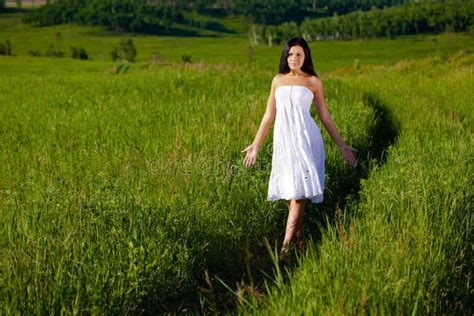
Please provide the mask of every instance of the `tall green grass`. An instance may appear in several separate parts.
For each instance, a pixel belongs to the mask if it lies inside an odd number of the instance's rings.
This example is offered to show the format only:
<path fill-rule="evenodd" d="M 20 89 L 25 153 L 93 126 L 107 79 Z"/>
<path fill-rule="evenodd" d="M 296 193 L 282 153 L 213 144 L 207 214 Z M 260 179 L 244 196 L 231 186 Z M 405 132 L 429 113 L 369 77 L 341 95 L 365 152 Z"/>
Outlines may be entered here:
<path fill-rule="evenodd" d="M 205 285 L 204 272 L 226 278 L 240 278 L 245 268 L 243 252 L 261 250 L 264 238 L 276 240 L 283 228 L 287 208 L 284 202 L 272 203 L 265 201 L 271 160 L 271 136 L 267 139 L 255 169 L 243 169 L 241 150 L 252 140 L 264 111 L 273 73 L 241 67 L 185 67 L 177 66 L 119 76 L 103 74 L 46 75 L 42 76 L 23 74 L 0 77 L 0 84 L 8 93 L 0 93 L 0 155 L 1 265 L 0 284 L 1 310 L 5 313 L 97 313 L 177 311 L 188 308 L 199 309 L 199 287 Z M 336 80 L 327 80 L 328 104 L 339 129 L 351 144 L 368 147 L 374 113 Z M 337 149 L 323 132 L 327 146 L 328 204 L 340 189 L 337 174 L 347 174 L 350 168 L 344 164 Z"/>
<path fill-rule="evenodd" d="M 240 150 L 252 141 L 264 110 L 270 83 L 281 48 L 255 47 L 249 52 L 247 38 L 184 38 L 135 36 L 139 61 L 124 75 L 113 75 L 107 53 L 121 36 L 98 29 L 67 25 L 38 29 L 8 22 L 2 15 L 0 40 L 11 39 L 16 57 L 0 57 L 0 147 L 0 313 L 95 313 L 180 311 L 190 309 L 211 312 L 228 303 L 211 296 L 209 304 L 200 302 L 200 286 L 217 286 L 216 276 L 232 283 L 246 275 L 245 254 L 261 262 L 265 238 L 279 241 L 287 212 L 285 202 L 271 203 L 265 201 L 271 157 L 271 136 L 267 139 L 255 169 L 244 170 Z M 292 275 L 290 287 L 280 282 L 261 306 L 243 307 L 242 312 L 281 313 L 423 312 L 469 311 L 472 251 L 467 245 L 472 229 L 472 112 L 472 38 L 455 33 L 438 36 L 409 37 L 394 41 L 312 42 L 314 65 L 325 81 L 327 103 L 337 126 L 348 143 L 358 148 L 359 167 L 354 170 L 345 165 L 326 132 L 322 132 L 327 149 L 327 184 L 324 204 L 306 207 L 306 226 L 319 243 Z M 62 47 L 67 53 L 68 45 L 84 46 L 94 61 L 25 57 L 29 49 L 45 49 L 56 33 L 61 31 Z M 435 53 L 435 57 L 419 62 L 404 61 L 391 66 L 367 67 L 371 63 L 394 63 L 401 58 L 417 58 Z M 193 55 L 193 65 L 176 63 L 184 53 Z M 324 72 L 340 66 L 348 66 L 329 79 Z M 149 60 L 154 52 L 159 52 L 163 62 Z M 466 51 L 445 57 L 461 47 Z M 253 66 L 241 67 L 230 64 L 247 64 L 250 60 Z"/>
<path fill-rule="evenodd" d="M 446 58 L 430 58 L 423 61 L 403 61 L 392 67 L 364 67 L 358 72 L 345 75 L 344 83 L 358 91 L 367 104 L 387 109 L 399 125 L 399 134 L 396 142 L 387 151 L 386 163 L 371 170 L 368 179 L 363 180 L 359 203 L 345 208 L 334 226 L 328 226 L 319 242 L 301 259 L 298 268 L 291 272 L 287 283 L 279 273 L 266 299 L 260 303 L 253 297 L 248 297 L 247 304 L 242 303 L 241 313 L 300 315 L 305 314 L 352 314 L 356 313 L 397 314 L 472 314 L 472 292 L 473 181 L 474 171 L 472 160 L 474 153 L 472 128 L 473 70 L 473 57 L 460 54 Z"/>

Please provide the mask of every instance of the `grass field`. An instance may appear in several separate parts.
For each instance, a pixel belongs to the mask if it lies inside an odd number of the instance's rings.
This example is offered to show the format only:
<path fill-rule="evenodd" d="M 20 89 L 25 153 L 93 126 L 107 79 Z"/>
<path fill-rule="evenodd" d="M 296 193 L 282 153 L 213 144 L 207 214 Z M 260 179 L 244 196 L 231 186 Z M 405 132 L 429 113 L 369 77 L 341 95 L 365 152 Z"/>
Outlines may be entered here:
<path fill-rule="evenodd" d="M 327 152 L 325 202 L 306 206 L 306 230 L 316 243 L 291 271 L 268 278 L 263 273 L 272 275 L 273 264 L 266 250 L 265 239 L 272 245 L 281 239 L 287 212 L 285 202 L 265 202 L 271 159 L 271 135 L 266 140 L 255 168 L 243 169 L 241 150 L 252 141 L 262 116 L 281 48 L 254 47 L 249 61 L 248 42 L 245 36 L 178 38 L 134 35 L 139 60 L 124 74 L 115 75 L 108 53 L 121 36 L 100 29 L 69 25 L 34 29 L 19 22 L 20 14 L 0 16 L 0 41 L 10 39 L 15 56 L 0 56 L 0 154 L 2 161 L 0 168 L 0 313 L 128 313 L 177 311 L 279 314 L 414 313 L 472 313 L 472 269 L 473 113 L 473 39 L 461 34 L 410 37 L 393 40 L 311 43 L 315 65 L 323 77 L 329 110 L 346 142 L 358 149 L 359 166 L 354 170 L 346 165 L 326 132 L 322 131 Z M 67 54 L 69 45 L 85 47 L 93 60 L 80 61 L 69 58 L 28 57 L 28 49 L 44 50 L 60 31 L 62 48 Z M 236 281 L 242 290 L 236 297 L 221 284 L 220 278 L 234 289 Z M 191 54 L 195 63 L 181 63 L 182 54 Z M 157 51 L 162 59 L 158 62 L 150 59 Z M 263 279 L 270 286 L 267 294 Z"/>

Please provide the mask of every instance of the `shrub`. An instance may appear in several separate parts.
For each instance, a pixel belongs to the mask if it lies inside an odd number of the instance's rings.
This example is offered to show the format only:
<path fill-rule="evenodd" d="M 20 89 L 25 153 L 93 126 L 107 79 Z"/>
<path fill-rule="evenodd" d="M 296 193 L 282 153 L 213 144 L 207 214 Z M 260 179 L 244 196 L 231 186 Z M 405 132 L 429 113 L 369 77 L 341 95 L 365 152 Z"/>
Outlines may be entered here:
<path fill-rule="evenodd" d="M 12 55 L 12 51 L 11 42 L 8 40 L 7 39 L 4 43 L 0 43 L 0 55 Z"/>
<path fill-rule="evenodd" d="M 54 45 L 50 44 L 50 45 L 44 55 L 44 56 L 53 57 L 64 57 L 64 52 L 62 51 L 58 48 L 54 47 Z"/>
<path fill-rule="evenodd" d="M 182 61 L 185 63 L 192 63 L 192 56 L 188 54 L 183 54 L 182 57 Z"/>
<path fill-rule="evenodd" d="M 71 47 L 71 56 L 73 59 L 77 59 L 86 60 L 88 59 L 88 55 L 85 49 L 83 48 L 81 48 Z"/>
<path fill-rule="evenodd" d="M 41 56 L 41 52 L 38 50 L 30 50 L 28 53 L 30 56 L 37 57 Z"/>
<path fill-rule="evenodd" d="M 87 60 L 88 59 L 88 55 L 85 49 L 84 48 L 80 48 L 79 51 L 79 59 L 83 60 Z"/>
<path fill-rule="evenodd" d="M 115 61 L 120 60 L 118 61 L 123 61 L 134 62 L 136 57 L 137 52 L 134 46 L 133 42 L 131 38 L 127 38 L 129 39 L 122 39 L 119 44 L 115 47 L 113 49 L 111 53 L 112 60 Z"/>

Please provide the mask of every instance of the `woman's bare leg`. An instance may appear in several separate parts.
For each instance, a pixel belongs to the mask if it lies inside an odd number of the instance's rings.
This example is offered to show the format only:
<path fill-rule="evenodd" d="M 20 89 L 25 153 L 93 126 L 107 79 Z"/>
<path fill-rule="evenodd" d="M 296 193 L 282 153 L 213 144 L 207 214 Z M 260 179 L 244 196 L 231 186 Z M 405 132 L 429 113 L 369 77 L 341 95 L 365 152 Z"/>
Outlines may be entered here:
<path fill-rule="evenodd" d="M 303 218 L 304 213 L 305 199 L 299 200 L 292 200 L 288 202 L 289 208 L 289 212 L 286 229 L 284 241 L 283 243 L 284 247 L 288 246 L 294 236 L 295 236 L 296 232 L 302 228 Z"/>
<path fill-rule="evenodd" d="M 295 236 L 298 232 L 302 232 L 300 233 L 303 234 L 303 217 L 304 216 L 300 216 L 298 226 L 297 224 L 296 229 Z M 293 200 L 288 200 L 287 203 L 288 208 L 288 212 L 290 212 L 292 203 Z M 301 214 L 303 215 L 305 213 Z M 302 207 L 304 208 L 304 206 Z M 302 210 L 304 211 L 304 209 Z"/>
<path fill-rule="evenodd" d="M 304 205 L 303 207 L 303 211 L 301 216 L 300 216 L 298 225 L 294 236 L 296 237 L 296 245 L 298 250 L 301 251 L 305 251 L 306 249 L 306 239 L 305 237 L 303 224 L 304 222 L 303 218 L 304 210 Z"/>

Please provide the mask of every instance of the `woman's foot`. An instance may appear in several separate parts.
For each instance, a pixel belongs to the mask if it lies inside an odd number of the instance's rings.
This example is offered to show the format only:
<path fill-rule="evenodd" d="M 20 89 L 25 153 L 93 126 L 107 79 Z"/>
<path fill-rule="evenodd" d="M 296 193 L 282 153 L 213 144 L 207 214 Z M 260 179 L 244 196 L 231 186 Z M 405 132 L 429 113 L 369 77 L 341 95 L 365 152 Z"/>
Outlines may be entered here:
<path fill-rule="evenodd" d="M 306 241 L 304 233 L 305 232 L 301 229 L 302 230 L 297 231 L 296 236 L 296 244 L 297 248 L 300 252 L 304 252 L 306 249 Z"/>
<path fill-rule="evenodd" d="M 284 244 L 281 249 L 279 255 L 279 263 L 283 264 L 286 263 L 289 247 L 289 243 L 284 243 Z"/>

